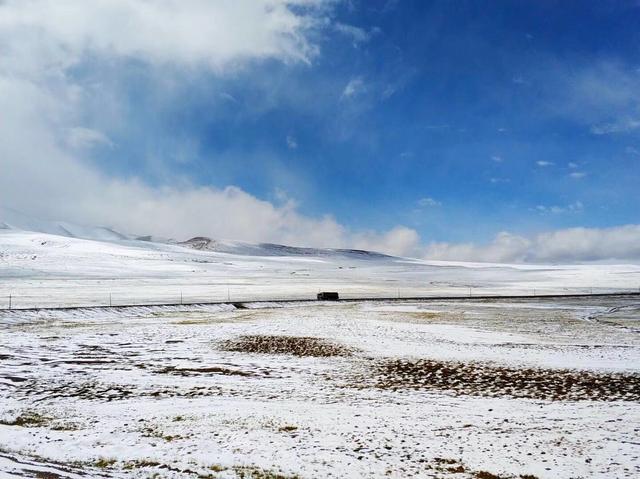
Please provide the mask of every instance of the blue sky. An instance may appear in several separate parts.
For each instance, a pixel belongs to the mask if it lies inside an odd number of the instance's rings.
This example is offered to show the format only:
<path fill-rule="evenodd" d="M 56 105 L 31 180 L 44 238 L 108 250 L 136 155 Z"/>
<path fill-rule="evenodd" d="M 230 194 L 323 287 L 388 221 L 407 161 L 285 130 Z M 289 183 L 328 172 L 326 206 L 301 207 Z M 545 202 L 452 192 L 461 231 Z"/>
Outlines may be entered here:
<path fill-rule="evenodd" d="M 637 222 L 640 199 L 640 145 L 637 129 L 596 135 L 592 128 L 640 115 L 636 105 L 589 98 L 601 94 L 597 90 L 571 91 L 591 75 L 603 83 L 627 74 L 637 87 L 640 65 L 639 12 L 629 1 L 603 7 L 603 2 L 397 2 L 352 2 L 339 5 L 333 14 L 334 21 L 357 29 L 356 34 L 327 29 L 318 33 L 319 55 L 309 64 L 284 64 L 273 60 L 223 79 L 209 72 L 172 72 L 171 101 L 158 107 L 157 97 L 168 94 L 154 72 L 134 64 L 118 79 L 131 98 L 131 114 L 140 119 L 140 129 L 109 132 L 118 148 L 104 150 L 99 158 L 115 173 L 140 175 L 161 182 L 170 174 L 186 175 L 199 184 L 219 186 L 234 184 L 256 196 L 269 198 L 277 188 L 296 199 L 306 214 L 332 213 L 340 222 L 358 228 L 386 229 L 399 222 L 415 228 L 427 239 L 442 241 L 486 240 L 503 229 L 525 232 L 571 226 L 608 226 Z M 439 204 L 421 208 L 421 198 L 431 198 Z"/>
<path fill-rule="evenodd" d="M 68 83 L 83 90 L 82 101 L 72 116 L 81 129 L 101 134 L 81 160 L 110 181 L 136 181 L 156 190 L 181 184 L 220 191 L 232 186 L 277 208 L 288 204 L 303 218 L 331 217 L 344 231 L 381 234 L 399 226 L 417 232 L 419 245 L 438 243 L 489 243 L 502 231 L 528 239 L 542 233 L 576 227 L 602 229 L 639 224 L 640 188 L 640 7 L 633 1 L 329 1 L 315 0 L 313 7 L 282 2 L 289 16 L 306 18 L 311 23 L 295 33 L 302 36 L 301 58 L 288 54 L 287 47 L 274 54 L 244 54 L 208 68 L 196 62 L 139 55 L 137 46 L 124 56 L 101 50 L 87 53 L 87 47 L 62 69 Z"/>

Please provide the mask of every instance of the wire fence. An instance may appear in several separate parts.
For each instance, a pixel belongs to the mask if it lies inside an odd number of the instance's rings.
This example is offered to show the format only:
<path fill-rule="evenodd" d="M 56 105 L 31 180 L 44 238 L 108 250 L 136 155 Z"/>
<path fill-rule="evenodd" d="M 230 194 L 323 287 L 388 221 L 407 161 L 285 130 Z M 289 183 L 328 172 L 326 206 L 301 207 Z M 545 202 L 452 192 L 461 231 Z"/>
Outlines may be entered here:
<path fill-rule="evenodd" d="M 538 298 L 568 296 L 640 295 L 640 288 L 569 287 L 555 288 L 489 287 L 469 286 L 465 285 L 445 288 L 419 288 L 413 287 L 389 289 L 377 288 L 353 288 L 299 289 L 285 293 L 276 289 L 261 291 L 253 291 L 249 288 L 218 288 L 208 293 L 178 290 L 174 292 L 151 290 L 125 290 L 121 288 L 113 291 L 89 291 L 85 292 L 80 289 L 72 291 L 49 291 L 40 294 L 36 291 L 9 293 L 0 296 L 0 310 L 50 309 L 145 306 L 213 304 L 232 303 L 317 301 L 317 293 L 321 291 L 338 291 L 341 300 L 351 301 L 364 300 L 390 300 L 481 299 L 494 297 L 499 298 Z"/>

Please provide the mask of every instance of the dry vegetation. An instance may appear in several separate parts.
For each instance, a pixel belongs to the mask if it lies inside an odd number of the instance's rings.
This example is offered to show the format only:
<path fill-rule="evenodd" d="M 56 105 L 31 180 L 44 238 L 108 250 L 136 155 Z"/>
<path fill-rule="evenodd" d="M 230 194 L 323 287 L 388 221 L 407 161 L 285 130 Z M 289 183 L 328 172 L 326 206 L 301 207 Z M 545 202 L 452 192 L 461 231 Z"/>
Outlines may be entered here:
<path fill-rule="evenodd" d="M 353 353 L 352 349 L 341 345 L 330 342 L 324 339 L 309 337 L 277 336 L 261 335 L 246 335 L 222 343 L 221 348 L 227 351 L 250 353 L 277 354 L 281 354 L 292 355 L 302 357 L 322 357 L 349 356 Z"/>
<path fill-rule="evenodd" d="M 640 374 L 609 373 L 535 368 L 514 368 L 474 362 L 465 363 L 422 359 L 410 360 L 390 359 L 374 363 L 373 370 L 370 378 L 364 378 L 363 383 L 379 388 L 396 390 L 409 389 L 429 389 L 450 392 L 457 395 L 471 395 L 495 397 L 505 397 L 547 400 L 557 400 L 640 401 Z"/>

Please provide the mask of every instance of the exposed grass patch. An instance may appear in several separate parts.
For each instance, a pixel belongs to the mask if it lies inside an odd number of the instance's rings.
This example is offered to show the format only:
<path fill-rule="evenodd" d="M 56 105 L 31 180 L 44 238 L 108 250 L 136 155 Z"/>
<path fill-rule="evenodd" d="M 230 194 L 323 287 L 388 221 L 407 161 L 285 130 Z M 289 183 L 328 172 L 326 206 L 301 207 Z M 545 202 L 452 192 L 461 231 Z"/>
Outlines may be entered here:
<path fill-rule="evenodd" d="M 35 478 L 40 479 L 62 479 L 62 476 L 56 473 L 45 471 L 24 471 L 33 473 Z"/>
<path fill-rule="evenodd" d="M 157 371 L 160 373 L 184 376 L 211 375 L 240 376 L 248 377 L 256 375 L 254 373 L 215 366 L 198 368 L 181 368 L 170 366 Z"/>
<path fill-rule="evenodd" d="M 446 469 L 449 473 L 460 474 L 465 472 L 466 471 L 464 467 L 465 466 L 459 465 L 457 466 L 448 467 L 447 469 Z"/>
<path fill-rule="evenodd" d="M 640 401 L 640 374 L 630 373 L 602 373 L 586 371 L 560 370 L 553 369 L 504 367 L 485 363 L 469 362 L 465 363 L 424 359 L 412 360 L 391 359 L 372 363 L 372 372 L 362 377 L 362 384 L 356 386 L 372 386 L 383 389 L 399 390 L 406 389 L 427 389 L 445 391 L 453 394 L 520 398 L 544 400 L 557 400 Z"/>
<path fill-rule="evenodd" d="M 98 458 L 92 465 L 95 467 L 102 468 L 102 469 L 111 467 L 112 466 L 117 462 L 117 460 L 113 458 Z"/>
<path fill-rule="evenodd" d="M 296 475 L 291 476 L 283 474 L 279 472 L 271 471 L 260 468 L 253 466 L 233 466 L 233 470 L 239 479 L 300 479 L 300 477 Z"/>
<path fill-rule="evenodd" d="M 456 464 L 458 461 L 455 459 L 450 459 L 437 457 L 433 460 L 438 464 L 448 464 L 446 465 Z"/>
<path fill-rule="evenodd" d="M 161 465 L 161 463 L 154 461 L 145 459 L 136 460 L 128 461 L 123 464 L 123 469 L 128 470 L 138 469 L 143 468 L 156 467 Z"/>
<path fill-rule="evenodd" d="M 251 353 L 276 354 L 284 354 L 302 357 L 322 357 L 349 356 L 353 353 L 353 349 L 319 338 L 305 337 L 258 335 L 246 335 L 232 340 L 224 341 L 221 345 L 222 349 L 228 351 Z"/>
<path fill-rule="evenodd" d="M 280 432 L 284 432 L 289 433 L 294 432 L 298 430 L 298 428 L 297 426 L 289 425 L 283 425 L 285 426 L 281 426 L 278 430 Z"/>
<path fill-rule="evenodd" d="M 111 401 L 125 399 L 134 396 L 135 389 L 131 386 L 122 384 L 106 384 L 95 381 L 79 382 L 58 382 L 54 384 L 46 381 L 28 383 L 25 387 L 25 393 L 32 395 L 39 395 L 51 399 L 66 398 Z"/>
<path fill-rule="evenodd" d="M 43 415 L 34 411 L 25 411 L 12 420 L 0 420 L 0 425 L 14 426 L 23 427 L 42 427 L 48 425 L 52 418 Z"/>
<path fill-rule="evenodd" d="M 487 471 L 478 471 L 474 473 L 473 477 L 477 479 L 505 479 L 501 476 L 499 476 L 494 474 Z"/>
<path fill-rule="evenodd" d="M 465 477 L 471 477 L 475 479 L 515 479 L 515 476 L 499 476 L 487 471 L 474 471 L 465 466 L 459 459 L 435 457 L 430 464 L 426 464 L 425 469 L 436 472 L 438 477 L 449 477 L 453 474 L 465 474 Z"/>
<path fill-rule="evenodd" d="M 180 435 L 173 435 L 167 434 L 162 431 L 156 427 L 150 426 L 142 429 L 140 434 L 144 437 L 149 437 L 154 438 L 161 439 L 167 442 L 171 442 L 184 438 Z"/>
<path fill-rule="evenodd" d="M 83 428 L 80 424 L 74 422 L 62 421 L 57 420 L 51 424 L 50 427 L 51 430 L 60 431 L 75 431 L 79 430 Z"/>

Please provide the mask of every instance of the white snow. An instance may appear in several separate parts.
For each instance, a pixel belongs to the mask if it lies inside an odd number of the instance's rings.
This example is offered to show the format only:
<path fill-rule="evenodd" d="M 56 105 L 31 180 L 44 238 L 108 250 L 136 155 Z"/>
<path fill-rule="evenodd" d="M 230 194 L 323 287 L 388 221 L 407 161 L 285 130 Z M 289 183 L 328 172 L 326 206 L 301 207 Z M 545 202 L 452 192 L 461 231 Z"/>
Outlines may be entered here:
<path fill-rule="evenodd" d="M 479 470 L 511 479 L 527 473 L 542 479 L 561 477 L 625 478 L 640 477 L 640 408 L 635 396 L 614 400 L 554 400 L 480 396 L 443 390 L 362 388 L 359 381 L 375 375 L 374 365 L 389 359 L 450 361 L 513 368 L 542 368 L 614 375 L 640 374 L 640 304 L 637 297 L 380 302 L 266 302 L 270 300 L 314 298 L 318 290 L 336 290 L 345 298 L 377 297 L 515 295 L 635 291 L 640 284 L 639 265 L 508 265 L 431 262 L 352 251 L 308 249 L 229 242 L 206 243 L 202 249 L 112 236 L 100 229 L 65 228 L 65 236 L 6 227 L 0 233 L 0 477 L 222 477 L 379 478 L 426 477 L 472 479 Z M 221 348 L 222 342 L 245 335 L 273 335 L 320 338 L 353 348 L 353 357 L 317 357 L 231 352 Z M 27 309 L 19 308 L 106 305 L 136 304 L 129 308 Z M 171 368 L 213 368 L 208 373 L 174 374 Z M 243 302 L 241 309 L 229 303 L 161 306 L 156 303 L 178 303 Z M 37 418 L 24 425 L 14 423 L 24 417 Z M 7 309 L 10 294 L 13 310 Z"/>
<path fill-rule="evenodd" d="M 345 250 L 298 249 L 271 245 L 251 245 L 235 242 L 216 243 L 215 248 L 198 250 L 174 244 L 129 240 L 98 241 L 10 229 L 0 230 L 0 307 L 7 307 L 10 294 L 13 308 L 91 305 L 173 303 L 185 302 L 238 301 L 285 299 L 312 299 L 319 290 L 336 290 L 345 298 L 439 296 L 477 296 L 491 294 L 537 294 L 636 291 L 640 285 L 640 265 L 490 265 L 420 261 Z"/>
<path fill-rule="evenodd" d="M 615 298 L 583 304 L 581 300 L 546 300 L 544 309 L 537 300 L 399 304 L 385 303 L 319 304 L 249 309 L 213 306 L 0 313 L 3 342 L 0 348 L 0 420 L 9 423 L 24 413 L 36 413 L 48 419 L 39 426 L 0 425 L 0 471 L 18 475 L 29 469 L 60 473 L 62 478 L 85 472 L 90 477 L 148 477 L 156 472 L 162 477 L 193 477 L 197 474 L 236 478 L 237 467 L 250 467 L 301 478 L 426 477 L 469 479 L 481 469 L 509 479 L 530 473 L 541 479 L 561 477 L 630 478 L 640 474 L 640 462 L 637 442 L 640 407 L 636 401 L 556 401 L 449 394 L 445 391 L 360 389 L 350 386 L 358 375 L 369 376 L 372 360 L 387 358 L 420 358 L 471 361 L 510 366 L 638 373 L 640 338 L 623 327 L 630 321 L 638 325 L 638 304 L 630 299 Z M 285 355 L 228 352 L 220 348 L 221 341 L 249 334 L 324 338 L 357 349 L 353 357 L 314 358 Z M 207 373 L 182 376 L 162 373 L 167 367 L 186 368 L 216 367 L 249 375 Z M 585 322 L 579 318 L 585 307 L 607 309 L 607 323 Z M 442 457 L 464 467 L 465 474 L 436 469 Z M 624 305 L 637 307 L 617 317 L 614 309 Z M 150 461 L 158 465 L 144 467 L 134 461 Z"/>

